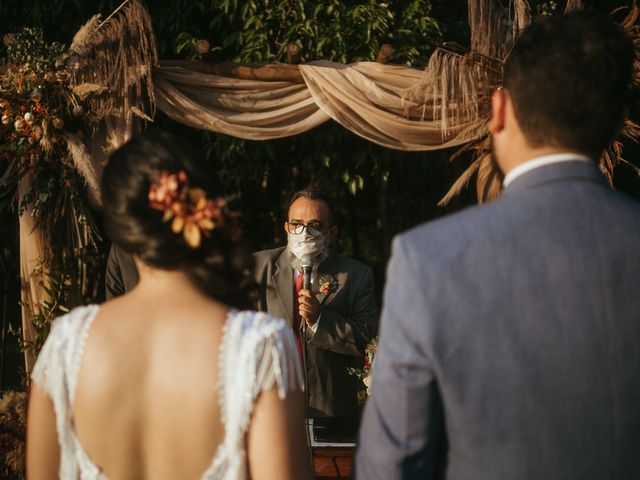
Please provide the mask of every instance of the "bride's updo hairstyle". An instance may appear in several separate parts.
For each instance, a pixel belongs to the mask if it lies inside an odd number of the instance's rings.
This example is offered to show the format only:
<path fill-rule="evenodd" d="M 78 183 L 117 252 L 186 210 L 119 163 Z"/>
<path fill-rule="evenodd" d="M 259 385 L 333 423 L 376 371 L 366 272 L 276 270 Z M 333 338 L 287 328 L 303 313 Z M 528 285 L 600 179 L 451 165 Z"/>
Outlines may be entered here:
<path fill-rule="evenodd" d="M 211 297 L 236 308 L 253 308 L 254 285 L 251 279 L 252 257 L 238 238 L 237 219 L 227 211 L 222 198 L 217 196 L 212 186 L 213 173 L 206 168 L 204 162 L 198 162 L 191 148 L 172 134 L 158 130 L 151 130 L 129 142 L 112 154 L 103 174 L 102 189 L 105 228 L 112 241 L 126 251 L 140 258 L 144 264 L 160 269 L 184 271 L 195 285 Z M 197 203 L 199 211 L 194 214 L 200 226 L 187 228 L 182 220 L 175 223 L 175 208 L 188 207 L 187 212 L 193 212 Z M 168 190 L 181 192 L 180 199 L 174 202 L 174 212 L 153 200 L 167 200 L 167 186 L 172 187 L 181 186 L 182 190 Z"/>

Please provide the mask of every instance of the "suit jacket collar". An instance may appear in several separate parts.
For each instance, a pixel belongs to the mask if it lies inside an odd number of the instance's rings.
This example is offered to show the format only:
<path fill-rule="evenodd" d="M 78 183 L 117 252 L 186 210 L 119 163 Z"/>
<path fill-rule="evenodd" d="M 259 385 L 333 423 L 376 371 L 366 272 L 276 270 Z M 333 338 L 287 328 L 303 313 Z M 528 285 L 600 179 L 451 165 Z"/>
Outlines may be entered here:
<path fill-rule="evenodd" d="M 570 153 L 559 153 L 539 156 L 528 160 L 516 166 L 505 175 L 503 181 L 503 185 L 505 188 L 514 180 L 518 177 L 534 169 L 544 166 L 552 164 L 570 161 L 575 161 L 594 162 L 590 157 L 581 154 L 568 152 Z"/>
<path fill-rule="evenodd" d="M 514 179 L 504 190 L 505 195 L 510 193 L 551 183 L 567 181 L 580 181 L 593 182 L 606 185 L 606 181 L 603 175 L 600 171 L 595 161 L 591 163 L 579 160 L 551 164 L 539 167 L 529 171 Z"/>

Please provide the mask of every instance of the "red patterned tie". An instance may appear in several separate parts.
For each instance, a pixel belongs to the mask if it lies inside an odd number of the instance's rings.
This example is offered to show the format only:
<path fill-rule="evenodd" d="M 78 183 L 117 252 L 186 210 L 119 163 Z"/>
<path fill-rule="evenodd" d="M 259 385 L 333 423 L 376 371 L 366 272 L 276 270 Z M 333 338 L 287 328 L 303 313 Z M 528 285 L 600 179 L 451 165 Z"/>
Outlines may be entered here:
<path fill-rule="evenodd" d="M 294 271 L 294 275 L 296 275 L 296 279 L 294 285 L 294 301 L 293 308 L 294 306 L 293 317 L 293 330 L 297 341 L 299 353 L 301 358 L 303 358 L 302 344 L 302 340 L 300 334 L 300 327 L 302 320 L 302 318 L 299 312 L 299 304 L 298 300 L 299 296 L 299 292 L 302 290 L 303 280 L 303 276 L 301 272 L 297 272 L 297 276 Z"/>

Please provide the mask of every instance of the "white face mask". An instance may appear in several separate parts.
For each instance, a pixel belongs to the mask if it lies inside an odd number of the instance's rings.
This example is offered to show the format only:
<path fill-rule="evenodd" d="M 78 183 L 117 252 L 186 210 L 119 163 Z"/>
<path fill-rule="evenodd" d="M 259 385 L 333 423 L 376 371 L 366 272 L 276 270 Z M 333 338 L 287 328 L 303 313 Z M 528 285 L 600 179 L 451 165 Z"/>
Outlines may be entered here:
<path fill-rule="evenodd" d="M 326 243 L 326 237 L 323 233 L 315 236 L 309 234 L 306 228 L 303 233 L 297 234 L 288 233 L 288 247 L 295 256 L 299 259 L 306 255 L 310 255 L 311 257 L 315 257 L 325 251 Z"/>

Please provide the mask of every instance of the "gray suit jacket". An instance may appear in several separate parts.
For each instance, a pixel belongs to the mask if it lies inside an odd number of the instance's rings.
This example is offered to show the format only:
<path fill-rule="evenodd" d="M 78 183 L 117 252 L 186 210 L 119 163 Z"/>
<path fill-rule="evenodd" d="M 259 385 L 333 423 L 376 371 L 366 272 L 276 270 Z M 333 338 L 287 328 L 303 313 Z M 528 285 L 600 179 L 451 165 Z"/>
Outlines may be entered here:
<path fill-rule="evenodd" d="M 358 417 L 360 413 L 356 394 L 360 381 L 346 372 L 349 367 L 362 367 L 364 353 L 367 345 L 377 332 L 378 312 L 375 300 L 373 273 L 369 267 L 348 257 L 332 253 L 318 268 L 318 280 L 332 280 L 333 286 L 328 294 L 316 293 L 316 297 L 321 305 L 321 318 L 315 335 L 308 330 L 305 345 L 309 416 Z M 294 275 L 291 263 L 291 252 L 285 247 L 255 253 L 255 273 L 259 291 L 258 310 L 283 318 L 293 325 Z M 322 285 L 313 284 L 312 289 L 317 292 Z"/>
<path fill-rule="evenodd" d="M 443 474 L 450 479 L 546 479 L 640 479 L 640 307 L 638 284 L 640 269 L 640 205 L 609 188 L 595 165 L 577 161 L 544 166 L 515 179 L 499 200 L 417 228 L 395 239 L 389 266 L 381 326 L 381 347 L 374 367 L 372 395 L 365 409 L 357 458 L 358 479 L 437 478 Z"/>

